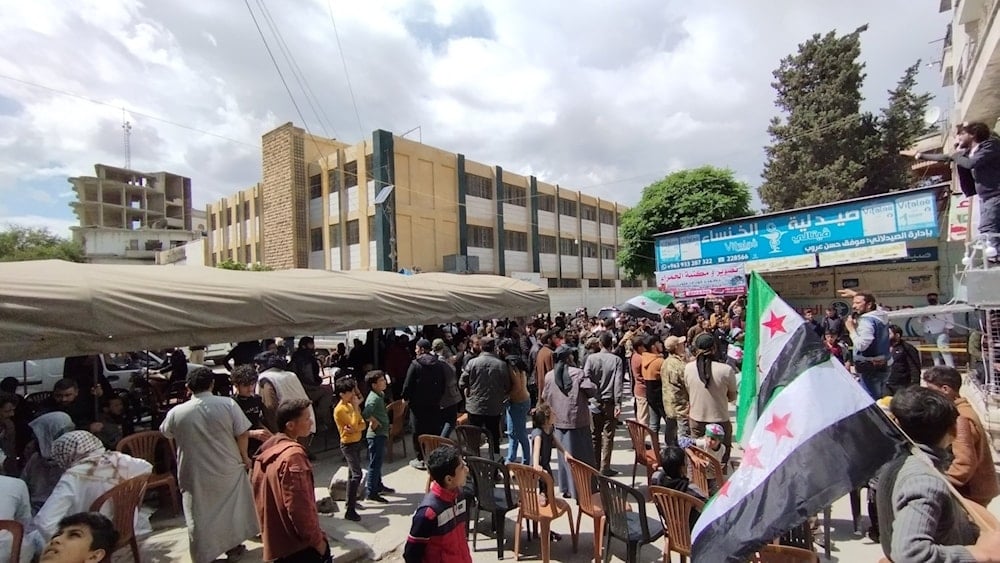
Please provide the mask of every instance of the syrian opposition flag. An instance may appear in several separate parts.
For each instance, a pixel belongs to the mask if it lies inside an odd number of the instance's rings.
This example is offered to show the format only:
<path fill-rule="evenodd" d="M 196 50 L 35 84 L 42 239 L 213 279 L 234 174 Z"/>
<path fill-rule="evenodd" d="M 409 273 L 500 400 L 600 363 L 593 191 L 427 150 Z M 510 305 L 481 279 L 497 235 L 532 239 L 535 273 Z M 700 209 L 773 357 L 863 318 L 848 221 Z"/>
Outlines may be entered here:
<path fill-rule="evenodd" d="M 659 320 L 661 311 L 673 302 L 673 296 L 658 290 L 651 289 L 638 296 L 628 300 L 623 304 L 618 306 L 619 311 L 623 312 L 635 317 L 643 317 L 654 318 Z"/>
<path fill-rule="evenodd" d="M 869 480 L 882 465 L 908 449 L 906 439 L 837 359 L 831 357 L 816 334 L 787 303 L 780 299 L 756 272 L 751 277 L 747 313 L 744 364 L 739 390 L 738 421 L 743 453 L 742 464 L 711 499 L 693 530 L 692 561 L 746 561 L 756 550 Z"/>

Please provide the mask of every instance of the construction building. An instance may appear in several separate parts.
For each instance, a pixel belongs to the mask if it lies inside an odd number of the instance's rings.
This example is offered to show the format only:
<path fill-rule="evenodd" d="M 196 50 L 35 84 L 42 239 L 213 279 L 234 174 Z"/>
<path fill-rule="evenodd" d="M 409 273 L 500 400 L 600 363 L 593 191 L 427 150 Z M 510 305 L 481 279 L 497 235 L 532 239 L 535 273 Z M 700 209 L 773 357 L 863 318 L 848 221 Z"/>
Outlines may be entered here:
<path fill-rule="evenodd" d="M 74 240 L 83 246 L 89 262 L 153 263 L 155 252 L 183 245 L 204 236 L 206 226 L 204 213 L 192 208 L 191 179 L 167 172 L 146 173 L 100 164 L 96 164 L 95 175 L 68 178 L 78 199 L 70 204 L 79 220 L 79 226 L 71 227 Z"/>
<path fill-rule="evenodd" d="M 208 206 L 208 264 L 215 264 L 228 259 L 246 263 L 260 262 L 275 268 L 310 268 L 339 270 L 442 271 L 512 275 L 552 287 L 573 288 L 622 288 L 616 261 L 621 205 L 483 163 L 380 130 L 374 131 L 371 139 L 352 145 L 314 136 L 289 123 L 262 135 L 263 181 Z M 643 285 L 625 281 L 626 288 Z"/>

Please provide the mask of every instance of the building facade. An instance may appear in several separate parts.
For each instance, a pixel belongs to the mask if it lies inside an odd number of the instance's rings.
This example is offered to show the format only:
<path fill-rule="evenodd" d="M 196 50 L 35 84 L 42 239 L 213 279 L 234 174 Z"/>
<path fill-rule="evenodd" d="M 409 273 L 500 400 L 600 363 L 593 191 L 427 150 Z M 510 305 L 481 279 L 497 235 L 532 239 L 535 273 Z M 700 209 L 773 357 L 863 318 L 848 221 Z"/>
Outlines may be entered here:
<path fill-rule="evenodd" d="M 262 263 L 277 268 L 295 268 L 474 272 L 507 275 L 537 274 L 549 287 L 619 288 L 616 260 L 619 244 L 617 232 L 624 206 L 483 163 L 377 129 L 371 139 L 352 145 L 310 135 L 289 123 L 265 134 L 262 140 L 263 182 L 208 206 L 208 264 L 228 259 Z"/>
<path fill-rule="evenodd" d="M 156 252 L 183 245 L 204 236 L 206 225 L 204 212 L 192 208 L 191 179 L 167 172 L 146 173 L 97 163 L 94 175 L 68 178 L 78 199 L 70 204 L 79 221 L 79 226 L 71 227 L 74 240 L 82 245 L 88 261 L 106 263 L 154 263 Z"/>

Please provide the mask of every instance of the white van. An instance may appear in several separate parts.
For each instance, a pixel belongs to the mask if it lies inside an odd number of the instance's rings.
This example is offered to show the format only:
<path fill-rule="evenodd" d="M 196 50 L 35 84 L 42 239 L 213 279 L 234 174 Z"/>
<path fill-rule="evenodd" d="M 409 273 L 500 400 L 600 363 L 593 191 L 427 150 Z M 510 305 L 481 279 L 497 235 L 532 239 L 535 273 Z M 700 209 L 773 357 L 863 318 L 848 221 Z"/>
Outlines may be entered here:
<path fill-rule="evenodd" d="M 60 357 L 16 362 L 0 363 L 0 379 L 12 377 L 18 380 L 20 393 L 24 395 L 36 392 L 52 390 L 56 382 L 64 377 L 66 360 L 79 361 L 84 357 L 64 358 Z M 145 368 L 154 369 L 162 365 L 163 361 L 158 355 L 146 352 L 139 352 L 129 356 L 120 354 L 99 354 L 103 373 L 113 389 L 130 389 L 131 377 Z M 189 371 L 202 366 L 195 364 L 187 363 Z"/>

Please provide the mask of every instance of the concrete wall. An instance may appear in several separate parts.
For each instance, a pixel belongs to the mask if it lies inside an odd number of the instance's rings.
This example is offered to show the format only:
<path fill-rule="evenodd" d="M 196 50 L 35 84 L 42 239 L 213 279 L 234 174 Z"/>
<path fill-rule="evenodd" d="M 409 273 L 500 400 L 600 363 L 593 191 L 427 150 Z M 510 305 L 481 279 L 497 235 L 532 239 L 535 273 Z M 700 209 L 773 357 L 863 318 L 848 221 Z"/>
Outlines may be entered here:
<path fill-rule="evenodd" d="M 571 313 L 581 307 L 586 307 L 591 314 L 596 314 L 601 308 L 616 306 L 631 298 L 641 294 L 646 290 L 642 288 L 593 288 L 585 287 L 577 289 L 548 289 L 551 313 L 555 314 L 561 311 Z"/>

